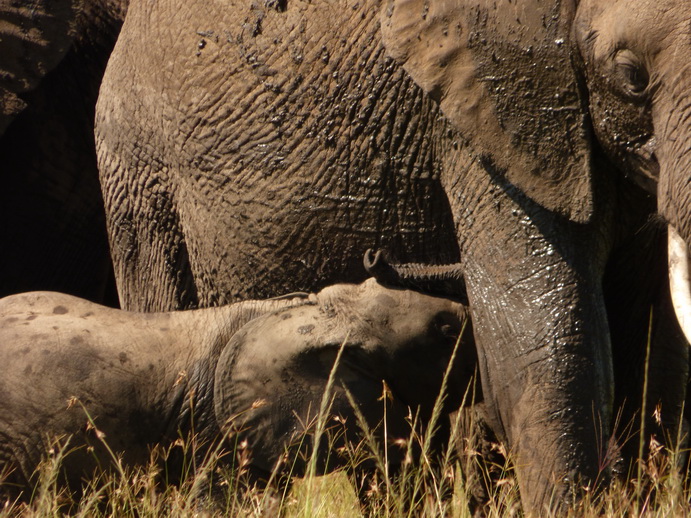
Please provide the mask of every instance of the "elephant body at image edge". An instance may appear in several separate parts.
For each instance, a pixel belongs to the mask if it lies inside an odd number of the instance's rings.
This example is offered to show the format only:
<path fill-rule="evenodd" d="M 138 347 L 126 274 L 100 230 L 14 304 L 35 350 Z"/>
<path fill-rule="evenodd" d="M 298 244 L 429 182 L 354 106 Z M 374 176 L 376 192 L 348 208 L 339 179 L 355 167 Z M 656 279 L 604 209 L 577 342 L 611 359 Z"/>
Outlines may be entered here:
<path fill-rule="evenodd" d="M 118 304 L 105 224 L 105 217 L 97 167 L 93 132 L 95 105 L 103 72 L 125 16 L 127 0 L 85 0 L 78 2 L 0 2 L 0 165 L 4 184 L 0 194 L 0 217 L 4 222 L 0 234 L 3 249 L 0 260 L 0 296 L 32 290 L 52 290 L 68 293 L 113 306 Z"/>

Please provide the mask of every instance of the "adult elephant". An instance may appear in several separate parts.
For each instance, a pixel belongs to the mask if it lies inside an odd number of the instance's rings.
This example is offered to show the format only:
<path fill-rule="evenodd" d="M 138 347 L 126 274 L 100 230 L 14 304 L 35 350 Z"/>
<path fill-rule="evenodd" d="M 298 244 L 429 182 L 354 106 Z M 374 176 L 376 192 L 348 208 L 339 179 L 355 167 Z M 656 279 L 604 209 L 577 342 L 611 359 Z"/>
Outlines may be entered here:
<path fill-rule="evenodd" d="M 609 476 L 608 451 L 616 406 L 625 403 L 624 424 L 640 409 L 651 306 L 654 312 L 647 412 L 659 403 L 665 424 L 677 424 L 688 374 L 686 343 L 672 313 L 667 283 L 664 226 L 647 223 L 656 211 L 656 192 L 662 216 L 689 242 L 691 221 L 687 208 L 687 96 L 689 82 L 687 12 L 674 0 L 607 3 L 523 0 L 507 5 L 477 0 L 298 1 L 150 2 L 133 1 L 104 78 L 97 108 L 97 145 L 110 239 L 121 303 L 128 309 L 157 310 L 213 305 L 365 278 L 361 253 L 369 247 L 394 251 L 398 260 L 443 263 L 461 260 L 470 303 L 489 424 L 511 449 L 526 509 L 534 514 L 568 499 L 575 485 L 592 484 Z"/>
<path fill-rule="evenodd" d="M 25 2 L 0 0 L 0 170 L 3 187 L 0 191 L 0 248 L 0 296 L 37 289 L 63 291 L 101 302 L 117 304 L 106 232 L 102 198 L 99 185 L 93 133 L 95 104 L 101 79 L 125 14 L 126 0 L 37 1 Z"/>

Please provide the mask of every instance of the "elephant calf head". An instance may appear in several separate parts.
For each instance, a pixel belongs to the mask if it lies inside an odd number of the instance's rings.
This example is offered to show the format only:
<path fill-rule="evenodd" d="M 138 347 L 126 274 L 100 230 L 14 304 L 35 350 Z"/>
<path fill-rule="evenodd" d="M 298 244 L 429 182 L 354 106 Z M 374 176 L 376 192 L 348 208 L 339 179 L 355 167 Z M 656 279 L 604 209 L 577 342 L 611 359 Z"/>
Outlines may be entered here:
<path fill-rule="evenodd" d="M 465 307 L 449 299 L 429 296 L 413 291 L 386 288 L 371 279 L 359 285 L 334 285 L 312 296 L 312 304 L 277 311 L 256 319 L 237 332 L 220 357 L 215 375 L 214 403 L 217 421 L 239 431 L 253 452 L 252 468 L 260 475 L 273 472 L 288 446 L 299 444 L 306 445 L 302 453 L 290 467 L 293 475 L 303 473 L 312 445 L 307 436 L 316 430 L 323 398 L 331 405 L 323 423 L 337 435 L 320 441 L 324 450 L 328 444 L 331 452 L 319 451 L 318 471 L 327 471 L 339 463 L 332 448 L 362 439 L 361 426 L 383 435 L 382 421 L 386 415 L 386 440 L 390 445 L 397 438 L 406 439 L 411 435 L 410 416 L 416 416 L 422 424 L 429 420 L 442 386 L 442 381 L 465 321 Z M 460 347 L 459 360 L 451 366 L 450 384 L 442 412 L 446 414 L 460 405 L 474 368 L 474 352 L 465 341 Z M 388 460 L 394 465 L 401 463 L 405 450 L 390 449 Z M 391 397 L 382 397 L 387 386 Z M 333 386 L 327 386 L 333 372 Z"/>

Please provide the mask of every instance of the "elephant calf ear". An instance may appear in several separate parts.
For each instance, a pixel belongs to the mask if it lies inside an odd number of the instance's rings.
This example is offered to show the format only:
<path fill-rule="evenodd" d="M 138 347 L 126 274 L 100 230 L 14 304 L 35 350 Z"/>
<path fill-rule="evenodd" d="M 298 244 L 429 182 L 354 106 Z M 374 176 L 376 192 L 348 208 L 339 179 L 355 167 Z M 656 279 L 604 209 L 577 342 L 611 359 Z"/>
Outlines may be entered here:
<path fill-rule="evenodd" d="M 575 8 L 572 1 L 518 0 L 509 3 L 492 0 L 385 0 L 381 17 L 383 40 L 389 54 L 398 61 L 417 83 L 438 102 L 447 119 L 471 142 L 476 153 L 496 171 L 538 203 L 577 222 L 587 222 L 592 214 L 592 202 L 589 143 L 583 102 L 572 63 L 569 34 Z"/>
<path fill-rule="evenodd" d="M 50 0 L 18 1 L 0 0 L 0 136 L 12 120 L 26 106 L 20 95 L 36 88 L 43 77 L 58 64 L 68 51 L 73 39 L 76 20 L 81 2 L 77 0 Z"/>

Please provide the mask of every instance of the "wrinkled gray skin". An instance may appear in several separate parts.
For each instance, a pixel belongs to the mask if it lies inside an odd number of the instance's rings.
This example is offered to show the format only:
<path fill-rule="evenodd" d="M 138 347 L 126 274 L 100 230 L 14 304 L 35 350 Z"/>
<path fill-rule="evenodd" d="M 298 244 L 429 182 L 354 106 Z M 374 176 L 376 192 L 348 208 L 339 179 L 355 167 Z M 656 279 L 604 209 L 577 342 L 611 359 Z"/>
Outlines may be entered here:
<path fill-rule="evenodd" d="M 229 448 L 246 438 L 253 453 L 250 466 L 257 479 L 266 478 L 288 446 L 304 437 L 305 425 L 315 416 L 339 347 L 346 342 L 335 380 L 333 413 L 345 418 L 347 437 L 360 442 L 356 418 L 344 392 L 347 387 L 372 429 L 381 423 L 385 411 L 381 399 L 383 379 L 394 393 L 387 410 L 388 438 L 407 438 L 411 431 L 405 417 L 419 409 L 421 419 L 428 419 L 465 316 L 465 307 L 448 299 L 431 297 L 411 291 L 384 288 L 372 279 L 358 285 L 334 285 L 316 294 L 263 301 L 249 301 L 196 311 L 144 314 L 111 309 L 71 296 L 49 292 L 20 294 L 0 299 L 0 390 L 0 468 L 15 468 L 8 481 L 25 488 L 47 448 L 47 438 L 71 436 L 70 447 L 80 447 L 66 457 L 64 474 L 73 489 L 96 468 L 94 456 L 82 446 L 92 445 L 101 467 L 110 464 L 110 457 L 87 424 L 86 410 L 110 448 L 129 465 L 146 463 L 153 445 L 169 446 L 178 436 L 186 439 L 193 430 L 199 443 L 207 446 L 219 437 L 220 431 L 246 430 L 229 438 Z M 462 344 L 453 375 L 469 378 L 474 368 L 472 341 Z M 449 411 L 460 405 L 462 395 L 451 390 L 445 404 Z M 405 453 L 393 447 L 391 454 L 392 471 Z M 336 453 L 331 453 L 332 465 L 319 464 L 321 471 L 337 466 Z M 299 461 L 290 473 L 299 476 L 305 469 Z"/>
<path fill-rule="evenodd" d="M 0 297 L 13 293 L 38 290 L 60 291 L 111 305 L 117 304 L 94 147 L 94 109 L 101 79 L 109 56 L 124 18 L 127 2 L 123 0 L 34 0 L 27 2 L 0 0 L 0 174 L 2 181 L 0 192 L 0 246 Z"/>
<path fill-rule="evenodd" d="M 684 3 L 672 0 L 568 1 L 521 0 L 510 4 L 482 0 L 288 1 L 279 4 L 237 0 L 214 4 L 189 0 L 133 1 L 106 72 L 97 109 L 96 139 L 114 264 L 122 302 L 126 308 L 153 310 L 205 306 L 364 278 L 360 258 L 365 248 L 392 250 L 398 262 L 462 263 L 471 309 L 489 424 L 512 452 L 526 510 L 535 514 L 569 499 L 575 486 L 608 479 L 611 468 L 604 455 L 620 404 L 626 401 L 624 424 L 639 410 L 650 307 L 654 317 L 648 410 L 660 404 L 664 425 L 675 427 L 685 395 L 689 352 L 671 313 L 665 271 L 664 230 L 649 221 L 658 208 L 688 242 L 691 236 L 688 172 L 689 84 L 689 14 Z"/>

